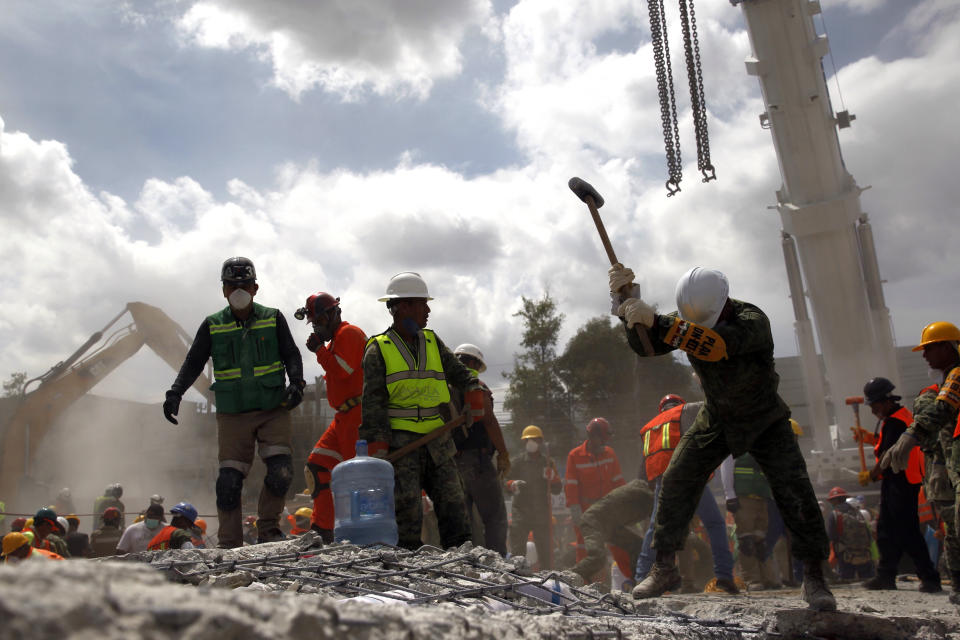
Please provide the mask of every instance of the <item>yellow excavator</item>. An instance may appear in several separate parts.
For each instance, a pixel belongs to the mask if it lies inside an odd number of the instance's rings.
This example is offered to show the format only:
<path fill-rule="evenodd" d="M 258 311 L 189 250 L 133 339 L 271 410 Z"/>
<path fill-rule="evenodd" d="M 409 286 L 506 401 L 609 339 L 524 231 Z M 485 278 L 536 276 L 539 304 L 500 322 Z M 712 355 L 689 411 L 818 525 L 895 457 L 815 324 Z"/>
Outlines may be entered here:
<path fill-rule="evenodd" d="M 180 367 L 194 338 L 159 308 L 140 302 L 131 302 L 102 329 L 94 334 L 67 359 L 59 363 L 42 375 L 25 382 L 21 392 L 21 401 L 4 430 L 0 447 L 0 498 L 6 498 L 8 504 L 16 499 L 21 481 L 31 468 L 32 457 L 58 417 L 111 372 L 146 344 L 177 372 Z M 209 375 L 201 375 L 193 386 L 211 403 Z M 134 321 L 117 329 L 104 339 L 105 334 L 128 312 Z"/>

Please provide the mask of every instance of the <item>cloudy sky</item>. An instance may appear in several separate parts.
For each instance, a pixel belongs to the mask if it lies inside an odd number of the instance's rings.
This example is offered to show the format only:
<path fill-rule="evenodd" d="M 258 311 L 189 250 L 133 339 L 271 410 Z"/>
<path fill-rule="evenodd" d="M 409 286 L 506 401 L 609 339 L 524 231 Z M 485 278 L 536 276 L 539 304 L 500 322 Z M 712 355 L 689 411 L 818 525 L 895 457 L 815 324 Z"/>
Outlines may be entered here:
<path fill-rule="evenodd" d="M 620 259 L 637 272 L 648 300 L 670 307 L 676 278 L 694 264 L 720 268 L 731 276 L 731 295 L 756 302 L 771 315 L 780 356 L 796 353 L 776 213 L 768 210 L 781 183 L 770 135 L 757 122 L 763 109 L 758 82 L 743 70 L 750 48 L 741 10 L 718 0 L 697 5 L 713 160 L 720 180 L 707 185 L 698 182 L 676 14 L 670 13 L 686 175 L 681 196 L 668 199 L 646 4 L 637 0 L 370 0 L 350 3 L 307 0 L 158 0 L 154 2 L 7 0 L 0 28 L 0 253 L 3 257 L 0 375 L 22 370 L 36 376 L 66 356 L 133 299 L 160 306 L 192 334 L 204 316 L 222 306 L 218 267 L 227 256 L 249 255 L 259 268 L 261 302 L 291 313 L 311 291 L 326 290 L 342 297 L 344 317 L 372 334 L 385 329 L 389 317 L 377 300 L 392 273 L 419 270 L 435 296 L 431 325 L 450 346 L 469 340 L 482 347 L 494 373 L 510 368 L 522 328 L 513 316 L 522 296 L 537 297 L 548 287 L 566 315 L 564 342 L 584 320 L 607 310 L 605 258 L 585 207 L 565 187 L 573 174 L 591 181 L 608 200 L 602 212 Z M 960 318 L 960 292 L 954 272 L 960 89 L 960 6 L 954 0 L 821 0 L 834 58 L 825 61 L 833 103 L 858 115 L 853 128 L 840 132 L 845 164 L 865 191 L 861 202 L 873 221 L 898 344 L 912 344 L 927 321 Z M 174 376 L 157 357 L 143 352 L 101 384 L 98 393 L 158 402 Z M 320 374 L 319 366 L 308 360 L 307 378 Z"/>

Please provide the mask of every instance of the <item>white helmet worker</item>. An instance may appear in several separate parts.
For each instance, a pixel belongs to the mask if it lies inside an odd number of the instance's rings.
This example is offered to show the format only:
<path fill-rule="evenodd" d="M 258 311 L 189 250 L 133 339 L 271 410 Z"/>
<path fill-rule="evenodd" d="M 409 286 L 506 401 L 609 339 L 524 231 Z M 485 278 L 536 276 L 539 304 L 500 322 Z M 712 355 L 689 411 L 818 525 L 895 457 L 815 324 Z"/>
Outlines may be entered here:
<path fill-rule="evenodd" d="M 715 326 L 728 298 L 729 288 L 728 281 L 724 274 L 719 271 L 695 267 L 684 274 L 677 283 L 676 292 L 676 301 L 680 317 L 684 320 L 710 328 Z"/>
<path fill-rule="evenodd" d="M 401 272 L 392 277 L 386 288 L 386 294 L 382 297 L 378 298 L 378 301 L 385 302 L 392 299 L 415 298 L 422 298 L 428 300 L 434 299 L 429 295 L 426 284 L 419 274 L 414 272 Z"/>
<path fill-rule="evenodd" d="M 477 368 L 478 373 L 482 373 L 487 369 L 483 355 L 477 346 L 469 343 L 465 343 L 456 347 L 454 351 L 454 355 L 466 355 L 471 357 L 478 361 L 479 365 L 478 370 Z"/>

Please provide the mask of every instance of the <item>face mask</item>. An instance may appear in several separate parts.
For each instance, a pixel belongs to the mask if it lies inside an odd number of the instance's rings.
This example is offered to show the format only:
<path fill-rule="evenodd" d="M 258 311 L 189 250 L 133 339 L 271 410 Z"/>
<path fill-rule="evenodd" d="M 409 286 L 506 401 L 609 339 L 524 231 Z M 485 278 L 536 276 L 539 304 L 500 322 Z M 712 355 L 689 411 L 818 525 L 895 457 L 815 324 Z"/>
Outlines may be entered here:
<path fill-rule="evenodd" d="M 250 304 L 253 298 L 253 296 L 244 289 L 236 289 L 229 295 L 228 300 L 231 307 L 236 310 L 242 310 L 247 308 Z"/>
<path fill-rule="evenodd" d="M 413 319 L 406 317 L 402 319 L 401 323 L 405 331 L 413 335 L 414 335 L 421 331 L 421 327 Z"/>
<path fill-rule="evenodd" d="M 539 443 L 532 439 L 528 439 L 525 444 L 525 448 L 528 453 L 536 453 L 539 449 L 540 446 Z"/>
<path fill-rule="evenodd" d="M 160 523 L 159 519 L 149 518 L 145 518 L 144 523 L 146 528 L 152 530 L 158 527 Z"/>
<path fill-rule="evenodd" d="M 944 373 L 940 370 L 927 367 L 927 376 L 930 381 L 937 383 L 941 382 Z"/>

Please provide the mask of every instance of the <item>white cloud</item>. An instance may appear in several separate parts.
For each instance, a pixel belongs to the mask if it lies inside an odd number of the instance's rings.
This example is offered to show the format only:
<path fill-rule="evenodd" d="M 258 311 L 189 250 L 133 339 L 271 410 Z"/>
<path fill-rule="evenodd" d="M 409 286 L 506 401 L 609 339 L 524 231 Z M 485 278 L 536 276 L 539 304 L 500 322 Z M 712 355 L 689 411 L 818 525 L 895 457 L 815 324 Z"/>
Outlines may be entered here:
<path fill-rule="evenodd" d="M 203 0 L 192 4 L 179 20 L 179 27 L 190 42 L 203 47 L 227 49 L 255 49 L 273 64 L 275 84 L 295 98 L 315 86 L 340 95 L 345 99 L 355 99 L 366 90 L 379 94 L 397 94 L 424 98 L 437 80 L 457 75 L 462 69 L 461 41 L 471 28 L 484 28 L 491 11 L 489 0 L 446 0 L 442 2 L 411 0 L 400 3 L 389 0 L 339 3 L 319 3 L 309 0 Z"/>

